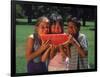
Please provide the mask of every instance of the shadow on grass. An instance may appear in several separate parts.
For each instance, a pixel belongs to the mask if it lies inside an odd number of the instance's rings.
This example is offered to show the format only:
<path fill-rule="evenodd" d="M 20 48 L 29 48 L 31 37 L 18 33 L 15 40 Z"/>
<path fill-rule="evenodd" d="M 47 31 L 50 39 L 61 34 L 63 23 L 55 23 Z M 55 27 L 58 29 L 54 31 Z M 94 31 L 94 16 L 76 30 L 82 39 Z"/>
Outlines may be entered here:
<path fill-rule="evenodd" d="M 20 22 L 16 21 L 16 25 L 35 25 L 36 22 L 30 22 L 32 23 L 24 22 Z"/>
<path fill-rule="evenodd" d="M 90 27 L 90 25 L 84 25 L 86 26 L 80 25 L 83 27 Z"/>
<path fill-rule="evenodd" d="M 95 28 L 89 28 L 89 30 L 94 31 L 95 31 Z"/>

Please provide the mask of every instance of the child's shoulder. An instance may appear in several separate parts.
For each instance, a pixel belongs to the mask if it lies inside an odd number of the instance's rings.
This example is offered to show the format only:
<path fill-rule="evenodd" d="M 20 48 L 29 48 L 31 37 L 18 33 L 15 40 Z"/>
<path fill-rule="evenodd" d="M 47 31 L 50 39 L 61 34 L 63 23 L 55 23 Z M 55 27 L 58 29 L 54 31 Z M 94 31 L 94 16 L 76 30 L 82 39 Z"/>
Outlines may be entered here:
<path fill-rule="evenodd" d="M 79 37 L 86 37 L 86 35 L 82 33 L 79 33 Z"/>
<path fill-rule="evenodd" d="M 78 39 L 82 40 L 83 39 L 87 39 L 85 34 L 81 33 L 79 33 L 79 35 Z"/>
<path fill-rule="evenodd" d="M 30 38 L 34 39 L 34 35 L 32 34 L 31 34 L 27 37 Z"/>

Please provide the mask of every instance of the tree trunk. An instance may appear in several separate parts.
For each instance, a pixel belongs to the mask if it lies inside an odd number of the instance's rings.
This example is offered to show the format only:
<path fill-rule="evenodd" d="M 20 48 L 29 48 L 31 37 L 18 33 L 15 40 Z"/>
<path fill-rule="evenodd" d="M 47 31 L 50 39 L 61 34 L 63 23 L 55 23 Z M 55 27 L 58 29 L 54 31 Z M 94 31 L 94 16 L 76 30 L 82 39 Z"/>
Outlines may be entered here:
<path fill-rule="evenodd" d="M 32 16 L 30 14 L 28 17 L 28 23 L 32 23 Z"/>
<path fill-rule="evenodd" d="M 86 26 L 86 21 L 84 17 L 83 20 L 83 26 Z"/>

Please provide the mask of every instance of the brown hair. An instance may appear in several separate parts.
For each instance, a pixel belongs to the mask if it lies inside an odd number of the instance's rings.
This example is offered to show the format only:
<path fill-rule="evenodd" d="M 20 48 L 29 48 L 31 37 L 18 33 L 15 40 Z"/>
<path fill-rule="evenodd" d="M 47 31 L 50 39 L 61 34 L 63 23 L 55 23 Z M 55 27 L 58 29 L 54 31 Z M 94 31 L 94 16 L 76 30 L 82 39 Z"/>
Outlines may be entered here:
<path fill-rule="evenodd" d="M 69 16 L 67 19 L 67 24 L 69 22 L 73 22 L 78 29 L 80 30 L 81 23 L 80 22 L 76 17 Z"/>
<path fill-rule="evenodd" d="M 60 14 L 52 13 L 49 18 L 50 20 L 50 26 L 51 28 L 52 24 L 56 24 L 58 22 L 60 25 L 62 31 L 60 32 L 63 33 L 64 31 L 63 27 L 64 27 L 62 16 Z"/>

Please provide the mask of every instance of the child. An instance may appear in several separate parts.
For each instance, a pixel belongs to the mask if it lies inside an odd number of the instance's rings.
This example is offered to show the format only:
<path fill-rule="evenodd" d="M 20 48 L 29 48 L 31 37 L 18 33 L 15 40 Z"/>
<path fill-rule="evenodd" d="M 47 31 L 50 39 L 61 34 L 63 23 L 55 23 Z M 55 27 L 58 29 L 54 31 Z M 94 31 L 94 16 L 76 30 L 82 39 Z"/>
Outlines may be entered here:
<path fill-rule="evenodd" d="M 36 28 L 36 31 L 37 33 L 32 34 L 28 37 L 26 49 L 26 53 L 27 65 L 27 72 L 30 73 L 34 74 L 47 72 L 47 70 L 45 62 L 43 62 L 41 61 L 41 57 L 44 51 L 48 48 L 49 48 L 49 41 L 43 42 L 41 43 L 40 35 L 41 37 L 41 35 L 49 33 L 49 19 L 46 17 L 40 17 L 37 21 L 36 26 L 35 24 Z"/>
<path fill-rule="evenodd" d="M 62 46 L 52 46 L 52 48 L 50 52 L 50 55 L 48 67 L 48 71 L 57 71 L 66 70 L 66 65 L 65 61 L 66 57 L 66 53 L 64 51 Z M 50 33 L 53 34 L 63 34 L 64 33 L 63 30 L 63 26 L 62 17 L 60 15 L 54 14 L 56 15 L 52 14 L 50 17 L 50 23 L 51 21 L 50 26 Z"/>
<path fill-rule="evenodd" d="M 69 70 L 85 69 L 89 68 L 88 67 L 88 61 L 87 57 L 89 57 L 87 55 L 88 51 L 87 53 L 88 50 L 87 49 L 88 45 L 86 36 L 84 36 L 86 35 L 79 32 L 80 30 L 81 23 L 80 25 L 80 23 L 75 17 L 73 18 L 70 17 L 67 22 L 68 27 L 67 31 L 70 36 L 69 45 L 68 47 L 70 47 L 71 58 L 70 56 L 69 61 Z M 68 43 L 67 44 L 68 46 Z"/>

